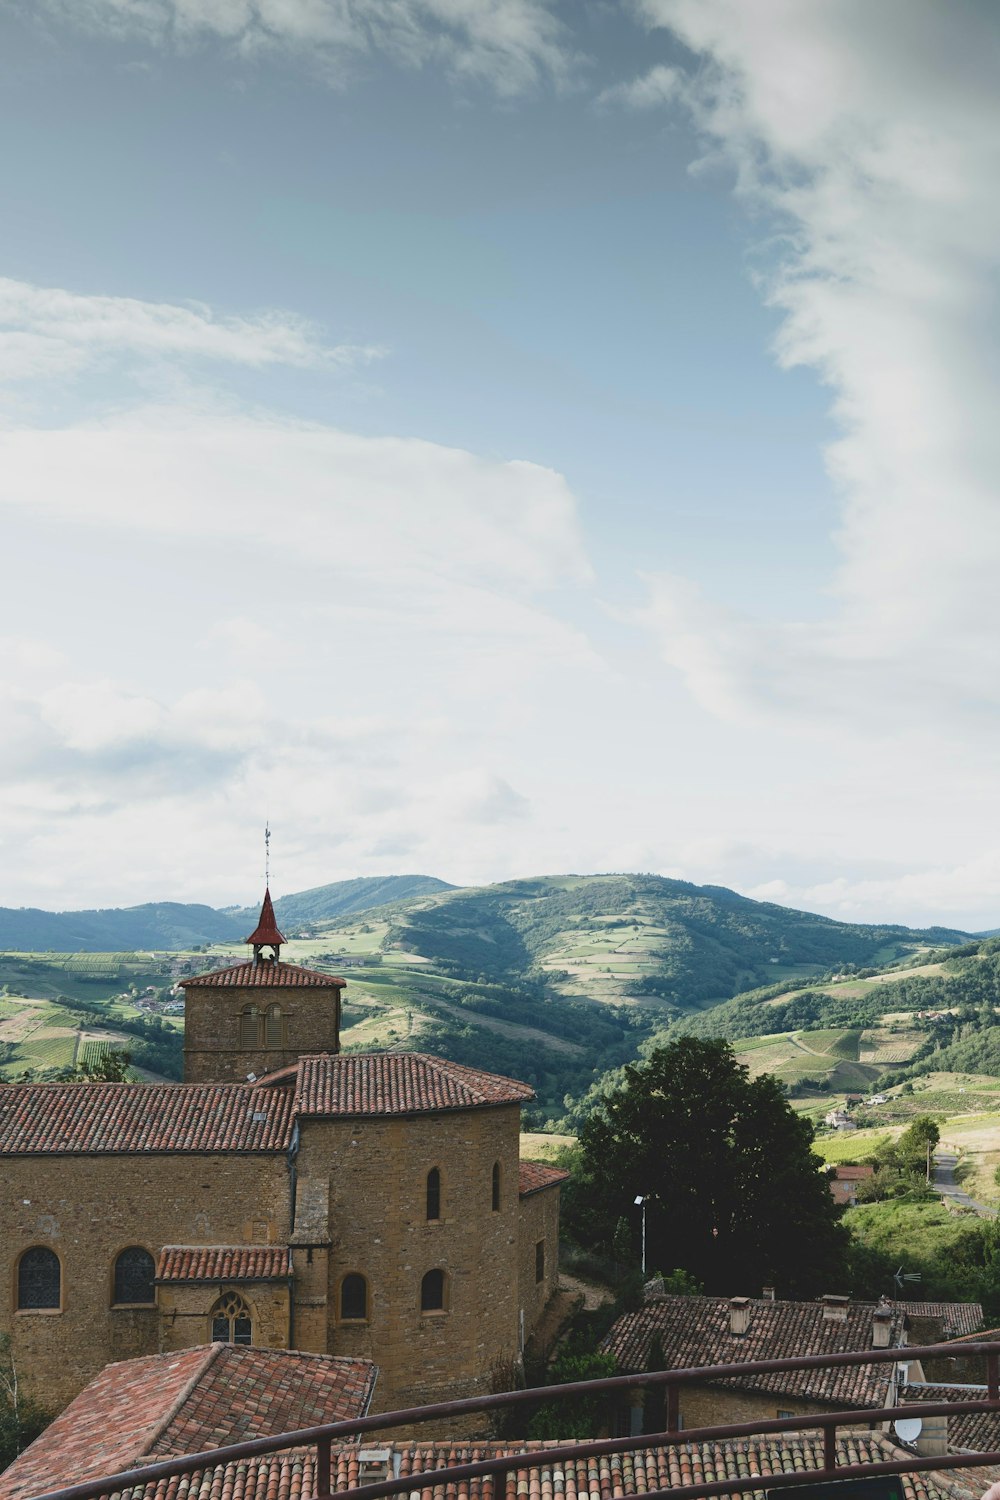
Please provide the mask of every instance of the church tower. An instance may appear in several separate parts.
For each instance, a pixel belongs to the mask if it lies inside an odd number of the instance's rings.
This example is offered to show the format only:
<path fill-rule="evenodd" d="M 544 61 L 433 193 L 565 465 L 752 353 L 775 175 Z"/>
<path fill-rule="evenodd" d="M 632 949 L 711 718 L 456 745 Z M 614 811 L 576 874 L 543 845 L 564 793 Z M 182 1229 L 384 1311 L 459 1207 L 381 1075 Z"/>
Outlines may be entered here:
<path fill-rule="evenodd" d="M 257 926 L 245 941 L 252 950 L 251 960 L 181 982 L 185 993 L 184 1082 L 191 1083 L 243 1081 L 251 1075 L 258 1077 L 295 1064 L 301 1055 L 339 1052 L 342 979 L 281 961 L 280 951 L 285 939 L 277 925 L 270 892 L 266 889 Z"/>

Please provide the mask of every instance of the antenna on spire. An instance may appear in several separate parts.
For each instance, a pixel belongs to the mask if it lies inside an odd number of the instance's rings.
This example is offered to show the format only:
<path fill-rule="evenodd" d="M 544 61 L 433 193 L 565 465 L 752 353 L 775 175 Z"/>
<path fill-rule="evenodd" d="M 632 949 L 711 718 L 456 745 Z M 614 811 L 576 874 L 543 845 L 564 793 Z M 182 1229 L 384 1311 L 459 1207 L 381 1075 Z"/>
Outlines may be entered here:
<path fill-rule="evenodd" d="M 269 889 L 269 871 L 270 849 L 270 842 L 271 834 L 269 826 L 269 820 L 266 821 L 264 838 L 265 844 L 265 887 Z"/>

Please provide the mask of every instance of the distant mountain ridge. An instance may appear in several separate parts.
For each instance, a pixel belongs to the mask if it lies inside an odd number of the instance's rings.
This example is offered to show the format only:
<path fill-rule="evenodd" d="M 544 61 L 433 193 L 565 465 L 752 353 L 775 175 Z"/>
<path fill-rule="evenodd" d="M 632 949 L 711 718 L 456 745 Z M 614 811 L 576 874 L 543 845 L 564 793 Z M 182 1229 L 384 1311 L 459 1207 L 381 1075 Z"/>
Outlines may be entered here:
<path fill-rule="evenodd" d="M 55 912 L 32 908 L 0 908 L 0 950 L 46 952 L 117 952 L 141 950 L 182 950 L 213 943 L 242 943 L 259 912 L 259 907 L 217 909 L 201 904 L 154 902 L 131 907 Z M 385 877 L 365 877 L 339 882 L 279 898 L 274 904 L 279 921 L 293 927 L 317 921 L 328 921 L 427 893 L 451 890 L 447 883 L 430 876 L 406 875 Z"/>

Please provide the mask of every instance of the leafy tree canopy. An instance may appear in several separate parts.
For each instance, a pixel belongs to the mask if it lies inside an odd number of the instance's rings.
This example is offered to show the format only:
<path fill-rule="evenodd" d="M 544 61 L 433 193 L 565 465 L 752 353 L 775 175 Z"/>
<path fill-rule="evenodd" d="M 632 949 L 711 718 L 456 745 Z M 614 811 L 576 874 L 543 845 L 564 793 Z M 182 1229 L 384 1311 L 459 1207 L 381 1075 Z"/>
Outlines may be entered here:
<path fill-rule="evenodd" d="M 812 1125 L 794 1113 L 778 1080 L 767 1074 L 752 1080 L 725 1040 L 686 1037 L 652 1051 L 646 1063 L 625 1068 L 623 1083 L 583 1125 L 580 1136 L 579 1169 L 566 1194 L 566 1228 L 584 1244 L 609 1245 L 619 1217 L 637 1218 L 636 1196 L 646 1196 L 647 1266 L 669 1265 L 698 1278 L 710 1293 L 759 1295 L 763 1284 L 776 1285 L 781 1296 L 807 1296 L 836 1289 L 844 1283 L 847 1236 L 812 1147 Z"/>

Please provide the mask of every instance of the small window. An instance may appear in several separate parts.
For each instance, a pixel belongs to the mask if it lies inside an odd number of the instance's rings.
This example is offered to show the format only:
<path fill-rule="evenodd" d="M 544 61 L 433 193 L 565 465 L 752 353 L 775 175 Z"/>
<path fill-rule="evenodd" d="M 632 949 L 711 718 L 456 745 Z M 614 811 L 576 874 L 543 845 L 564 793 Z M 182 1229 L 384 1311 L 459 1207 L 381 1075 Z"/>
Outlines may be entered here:
<path fill-rule="evenodd" d="M 122 1251 L 115 1260 L 113 1300 L 115 1304 L 153 1304 L 155 1300 L 154 1278 L 155 1274 L 155 1265 L 152 1255 L 142 1247 L 134 1246 Z"/>
<path fill-rule="evenodd" d="M 225 1292 L 212 1309 L 212 1342 L 220 1342 L 247 1345 L 252 1344 L 252 1324 L 249 1310 L 245 1302 L 236 1292 Z"/>
<path fill-rule="evenodd" d="M 445 1306 L 445 1272 L 440 1269 L 433 1269 L 424 1275 L 421 1285 L 421 1311 L 443 1311 Z"/>
<path fill-rule="evenodd" d="M 265 1027 L 265 1039 L 267 1047 L 279 1047 L 283 1045 L 283 1021 L 281 1007 L 274 1003 L 266 1010 Z"/>
<path fill-rule="evenodd" d="M 47 1247 L 36 1246 L 25 1251 L 18 1264 L 17 1303 L 18 1310 L 58 1309 L 61 1305 L 61 1267 L 57 1255 Z"/>
<path fill-rule="evenodd" d="M 367 1319 L 367 1284 L 363 1275 L 352 1273 L 345 1276 L 341 1284 L 340 1316 L 343 1321 L 362 1321 Z"/>
<path fill-rule="evenodd" d="M 428 1173 L 426 1183 L 426 1220 L 439 1220 L 441 1216 L 441 1180 L 439 1168 L 434 1167 Z"/>
<path fill-rule="evenodd" d="M 241 1047 L 257 1047 L 259 1040 L 259 1014 L 255 1007 L 250 1006 L 244 1009 L 240 1017 L 240 1029 L 239 1034 Z"/>
<path fill-rule="evenodd" d="M 535 1279 L 536 1283 L 540 1283 L 544 1280 L 545 1274 L 545 1241 L 543 1239 L 535 1243 Z"/>
<path fill-rule="evenodd" d="M 791 1410 L 783 1409 L 777 1409 L 776 1414 L 777 1418 L 790 1418 L 795 1415 Z"/>
<path fill-rule="evenodd" d="M 501 1171 L 499 1162 L 495 1162 L 492 1169 L 492 1212 L 499 1212 L 501 1205 Z"/>

